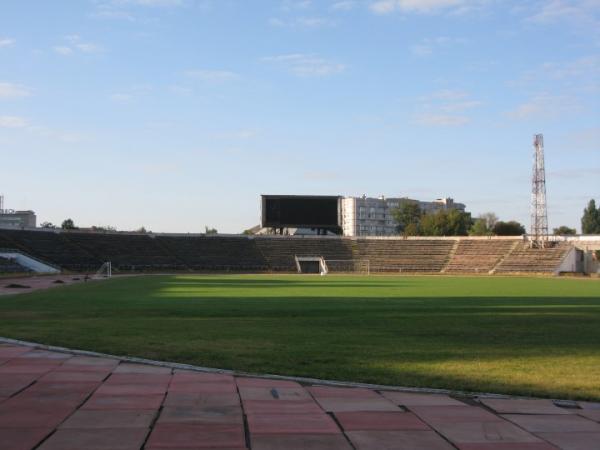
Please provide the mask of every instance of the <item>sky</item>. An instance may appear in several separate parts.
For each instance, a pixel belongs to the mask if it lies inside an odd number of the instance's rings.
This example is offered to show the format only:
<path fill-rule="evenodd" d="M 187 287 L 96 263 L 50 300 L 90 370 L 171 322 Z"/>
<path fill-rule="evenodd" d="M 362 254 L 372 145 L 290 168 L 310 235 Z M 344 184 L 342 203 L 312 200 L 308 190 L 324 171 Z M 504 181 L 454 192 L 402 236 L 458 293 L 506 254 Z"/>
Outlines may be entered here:
<path fill-rule="evenodd" d="M 206 225 L 225 233 L 236 233 L 260 223 L 260 194 L 292 194 L 409 197 L 421 200 L 449 197 L 466 204 L 473 217 L 492 210 L 503 220 L 517 220 L 529 227 L 533 134 L 543 132 L 545 143 L 549 225 L 579 227 L 582 211 L 591 197 L 600 202 L 600 0 L 69 0 L 2 0 L 0 7 L 0 188 L 7 208 L 35 210 L 39 222 L 59 223 L 69 216 L 80 226 L 113 226 L 122 231 L 142 227 L 157 232 L 203 232 Z"/>

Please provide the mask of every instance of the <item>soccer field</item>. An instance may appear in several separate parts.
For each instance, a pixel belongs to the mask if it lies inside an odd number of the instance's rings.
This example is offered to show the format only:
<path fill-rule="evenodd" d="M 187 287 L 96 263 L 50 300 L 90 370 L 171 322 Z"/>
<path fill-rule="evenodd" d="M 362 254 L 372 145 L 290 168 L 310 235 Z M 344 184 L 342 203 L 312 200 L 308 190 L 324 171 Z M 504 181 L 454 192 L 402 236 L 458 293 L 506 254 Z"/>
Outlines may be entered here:
<path fill-rule="evenodd" d="M 175 275 L 119 278 L 0 298 L 0 336 L 74 348 L 245 371 L 383 384 L 569 398 L 600 399 L 600 280 L 540 278 L 466 277 L 434 277 L 255 275 Z"/>

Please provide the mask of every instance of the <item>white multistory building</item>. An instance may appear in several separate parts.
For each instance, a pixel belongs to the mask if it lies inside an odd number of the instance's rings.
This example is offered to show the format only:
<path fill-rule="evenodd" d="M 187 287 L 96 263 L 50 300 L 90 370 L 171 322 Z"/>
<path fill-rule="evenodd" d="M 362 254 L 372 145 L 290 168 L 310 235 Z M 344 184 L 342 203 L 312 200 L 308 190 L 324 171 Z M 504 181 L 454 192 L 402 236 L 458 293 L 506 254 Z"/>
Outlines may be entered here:
<path fill-rule="evenodd" d="M 363 196 L 361 197 L 345 197 L 341 199 L 342 219 L 343 236 L 391 236 L 398 235 L 397 224 L 392 215 L 393 210 L 399 207 L 401 202 L 406 201 L 416 201 L 423 212 L 430 212 L 441 209 L 456 209 L 461 211 L 465 211 L 465 205 L 461 203 L 455 203 L 452 198 L 446 198 L 429 201 L 422 201 L 406 198 L 387 198 L 383 196 L 376 198 Z"/>

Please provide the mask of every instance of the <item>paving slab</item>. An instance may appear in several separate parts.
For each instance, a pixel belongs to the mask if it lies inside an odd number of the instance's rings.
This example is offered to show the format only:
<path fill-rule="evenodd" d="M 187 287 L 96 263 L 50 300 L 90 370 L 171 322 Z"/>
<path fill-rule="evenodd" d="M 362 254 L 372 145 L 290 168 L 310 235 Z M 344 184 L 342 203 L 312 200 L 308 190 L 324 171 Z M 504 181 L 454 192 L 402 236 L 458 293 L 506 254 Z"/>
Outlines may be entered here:
<path fill-rule="evenodd" d="M 503 419 L 480 407 L 468 406 L 417 406 L 409 408 L 423 420 L 433 426 L 440 424 L 468 422 L 485 422 L 502 421 Z"/>
<path fill-rule="evenodd" d="M 295 400 L 291 401 L 285 400 L 280 400 L 276 401 L 272 400 L 250 400 L 244 401 L 244 409 L 247 414 L 318 414 L 323 412 L 319 405 L 312 399 L 310 400 Z"/>
<path fill-rule="evenodd" d="M 251 434 L 301 434 L 305 433 L 310 434 L 339 434 L 341 432 L 337 425 L 329 415 L 322 413 L 320 414 L 297 414 L 293 415 L 271 414 L 253 414 L 247 416 L 249 430 Z"/>
<path fill-rule="evenodd" d="M 157 423 L 185 423 L 210 424 L 243 425 L 243 413 L 240 406 L 217 406 L 209 408 L 205 408 L 201 409 L 193 407 L 173 407 L 165 406 L 162 409 Z"/>
<path fill-rule="evenodd" d="M 454 447 L 447 442 L 436 433 L 432 431 L 351 431 L 346 433 L 356 450 L 454 450 Z"/>
<path fill-rule="evenodd" d="M 578 410 L 577 413 L 578 415 L 594 421 L 596 422 L 600 422 L 600 410 L 584 409 L 580 410 Z"/>
<path fill-rule="evenodd" d="M 30 406 L 31 407 L 6 407 L 7 403 L 5 400 L 0 406 L 0 428 L 36 428 L 53 429 L 74 412 L 74 408 Z"/>
<path fill-rule="evenodd" d="M 201 409 L 206 408 L 210 408 L 216 406 L 233 406 L 241 404 L 239 396 L 236 394 L 231 393 L 225 394 L 199 394 L 177 393 L 168 392 L 164 402 L 164 406 L 192 407 Z"/>
<path fill-rule="evenodd" d="M 408 412 L 339 412 L 334 414 L 337 420 L 345 431 L 368 431 L 387 430 L 391 431 L 396 430 L 431 430 L 431 428 L 412 413 Z"/>
<path fill-rule="evenodd" d="M 210 383 L 204 382 L 180 382 L 176 383 L 172 383 L 169 387 L 169 392 L 192 393 L 237 393 L 237 387 L 235 383 L 223 382 Z"/>
<path fill-rule="evenodd" d="M 479 401 L 499 414 L 548 414 L 552 415 L 563 414 L 573 414 L 571 410 L 555 406 L 551 400 L 541 399 L 482 399 Z"/>
<path fill-rule="evenodd" d="M 390 401 L 381 397 L 377 398 L 318 398 L 317 401 L 322 408 L 326 411 L 331 412 L 360 411 L 401 411 L 399 407 L 395 405 Z"/>
<path fill-rule="evenodd" d="M 244 401 L 251 400 L 287 400 L 291 401 L 298 400 L 312 400 L 312 398 L 306 390 L 300 387 L 246 387 L 240 386 L 239 389 L 240 396 Z"/>
<path fill-rule="evenodd" d="M 158 412 L 154 410 L 78 410 L 63 422 L 58 429 L 72 428 L 81 429 L 108 428 L 150 428 Z"/>
<path fill-rule="evenodd" d="M 165 367 L 156 366 L 150 365 L 127 363 L 121 363 L 114 369 L 113 373 L 129 373 L 152 374 L 172 374 L 172 369 Z"/>
<path fill-rule="evenodd" d="M 147 448 L 172 448 L 176 447 L 189 449 L 212 448 L 221 448 L 225 447 L 236 448 L 246 448 L 245 436 L 243 432 L 234 433 L 228 432 L 215 432 L 207 431 L 195 425 L 185 424 L 157 424 L 152 431 L 146 445 Z"/>
<path fill-rule="evenodd" d="M 379 394 L 372 390 L 361 388 L 343 388 L 319 386 L 312 386 L 307 388 L 306 389 L 316 398 L 338 398 L 367 399 L 380 398 Z"/>
<path fill-rule="evenodd" d="M 36 395 L 51 394 L 57 394 L 62 393 L 66 394 L 70 393 L 89 394 L 100 386 L 102 382 L 94 381 L 64 382 L 58 381 L 46 381 L 40 379 L 23 393 L 25 395 L 32 394 Z"/>
<path fill-rule="evenodd" d="M 163 395 L 167 392 L 167 387 L 163 385 L 147 383 L 145 384 L 111 384 L 105 383 L 97 389 L 96 394 L 99 395 L 118 396 L 125 395 Z"/>
<path fill-rule="evenodd" d="M 525 415 L 510 414 L 501 416 L 506 419 L 533 433 L 544 432 L 600 432 L 600 424 L 579 415 Z"/>
<path fill-rule="evenodd" d="M 281 435 L 275 434 L 264 435 L 258 434 L 252 434 L 251 441 L 253 450 L 353 450 L 351 446 L 343 435 L 335 434 L 324 435 L 298 434 L 300 435 L 290 434 Z"/>
<path fill-rule="evenodd" d="M 284 380 L 280 380 L 261 378 L 240 377 L 236 377 L 236 382 L 239 387 L 257 387 L 270 388 L 297 388 L 301 387 L 299 383 L 292 381 Z"/>
<path fill-rule="evenodd" d="M 173 376 L 173 383 L 184 382 L 204 382 L 215 383 L 222 382 L 235 383 L 235 379 L 232 375 L 226 374 L 212 373 L 192 371 L 188 371 L 176 370 Z"/>
<path fill-rule="evenodd" d="M 431 394 L 413 393 L 390 391 L 380 391 L 381 395 L 398 405 L 407 406 L 467 406 L 466 404 L 447 395 L 443 394 Z"/>
<path fill-rule="evenodd" d="M 61 371 L 53 370 L 39 378 L 39 382 L 58 382 L 68 384 L 83 382 L 100 382 L 104 380 L 107 375 L 105 372 L 91 371 L 85 371 L 69 370 Z"/>
<path fill-rule="evenodd" d="M 558 432 L 554 433 L 538 433 L 538 436 L 563 450 L 600 450 L 600 433 L 590 432 L 561 433 Z"/>
<path fill-rule="evenodd" d="M 556 446 L 543 442 L 538 442 L 534 443 L 472 443 L 458 444 L 457 447 L 460 450 L 560 450 Z"/>
<path fill-rule="evenodd" d="M 122 410 L 126 409 L 139 410 L 158 410 L 164 398 L 164 395 L 121 395 L 119 396 L 103 395 L 94 394 L 81 408 L 87 410 Z"/>
<path fill-rule="evenodd" d="M 110 429 L 59 429 L 40 446 L 38 450 L 139 450 L 143 444 L 149 430 L 145 428 L 114 428 Z"/>
<path fill-rule="evenodd" d="M 24 354 L 33 350 L 34 349 L 30 347 L 20 346 L 10 346 L 0 345 L 0 358 L 13 358 Z"/>
<path fill-rule="evenodd" d="M 506 421 L 497 421 L 495 422 L 468 422 L 437 424 L 434 427 L 437 432 L 441 434 L 454 444 L 465 443 L 517 443 L 542 442 L 539 438 L 513 424 Z"/>
<path fill-rule="evenodd" d="M 4 429 L 0 428 L 0 448 L 3 450 L 30 450 L 37 446 L 41 441 L 54 430 L 51 428 L 8 428 Z"/>
<path fill-rule="evenodd" d="M 174 377 L 169 374 L 155 374 L 133 373 L 113 373 L 105 380 L 105 385 L 122 384 L 150 384 L 160 386 L 168 387 Z"/>
<path fill-rule="evenodd" d="M 108 367 L 113 368 L 120 364 L 117 359 L 89 356 L 91 357 L 83 356 L 75 356 L 70 359 L 64 363 L 64 367 L 76 366 L 79 371 L 83 367 L 87 367 L 106 368 Z"/>
<path fill-rule="evenodd" d="M 15 394 L 28 386 L 40 377 L 34 374 L 0 374 L 0 396 L 5 397 L 9 397 Z"/>
<path fill-rule="evenodd" d="M 578 402 L 578 405 L 583 409 L 591 409 L 600 410 L 600 403 L 596 402 L 585 402 L 581 401 L 583 402 Z"/>

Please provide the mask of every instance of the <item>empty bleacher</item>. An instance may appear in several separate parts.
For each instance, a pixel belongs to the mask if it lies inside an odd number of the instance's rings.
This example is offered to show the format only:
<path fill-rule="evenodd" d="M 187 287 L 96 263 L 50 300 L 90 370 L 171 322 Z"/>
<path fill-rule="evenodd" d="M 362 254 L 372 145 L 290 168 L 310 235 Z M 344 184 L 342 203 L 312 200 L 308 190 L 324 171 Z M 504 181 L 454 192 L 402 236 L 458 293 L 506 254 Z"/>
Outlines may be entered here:
<path fill-rule="evenodd" d="M 349 260 L 357 258 L 353 253 L 351 241 L 347 239 L 335 238 L 304 238 L 292 237 L 288 238 L 266 237 L 255 238 L 256 245 L 264 257 L 269 268 L 274 271 L 279 271 L 292 272 L 297 270 L 295 260 L 295 256 L 316 256 L 323 257 L 327 260 Z"/>
<path fill-rule="evenodd" d="M 357 239 L 357 258 L 370 260 L 370 272 L 400 272 L 439 273 L 446 265 L 450 257 L 450 253 L 455 242 L 454 240 L 425 240 L 383 239 L 364 239 Z"/>
<path fill-rule="evenodd" d="M 552 247 L 546 248 L 530 248 L 529 242 L 522 242 L 501 262 L 495 270 L 495 273 L 554 273 L 557 269 L 569 250 L 571 249 L 571 245 L 565 242 L 558 243 Z"/>
<path fill-rule="evenodd" d="M 448 273 L 489 273 L 503 258 L 507 256 L 512 249 L 519 244 L 520 240 L 516 239 L 506 240 L 500 240 L 488 239 L 484 240 L 470 239 L 460 239 L 454 252 L 451 257 L 449 262 L 444 271 Z"/>
<path fill-rule="evenodd" d="M 70 271 L 89 271 L 97 269 L 101 265 L 101 260 L 65 238 L 65 233 L 59 233 L 52 231 L 3 230 L 0 230 L 0 247 L 3 247 L 3 242 L 8 243 L 6 247 L 22 251 L 40 260 L 60 267 Z"/>
<path fill-rule="evenodd" d="M 22 266 L 12 259 L 0 256 L 0 274 L 6 274 L 25 273 L 30 272 L 30 270 Z"/>
<path fill-rule="evenodd" d="M 221 271 L 263 271 L 268 270 L 268 265 L 256 245 L 254 240 L 246 237 L 192 236 L 168 236 L 160 235 L 155 238 L 162 246 L 184 263 L 187 268 L 194 271 L 208 271 L 212 270 Z"/>
<path fill-rule="evenodd" d="M 110 261 L 114 270 L 121 271 L 135 271 L 139 272 L 152 271 L 182 270 L 186 268 L 183 264 L 153 238 L 148 235 L 142 234 L 91 233 L 68 232 L 64 234 L 66 239 L 72 244 L 95 256 L 98 261 L 103 262 Z M 100 264 L 96 264 L 97 269 Z"/>

